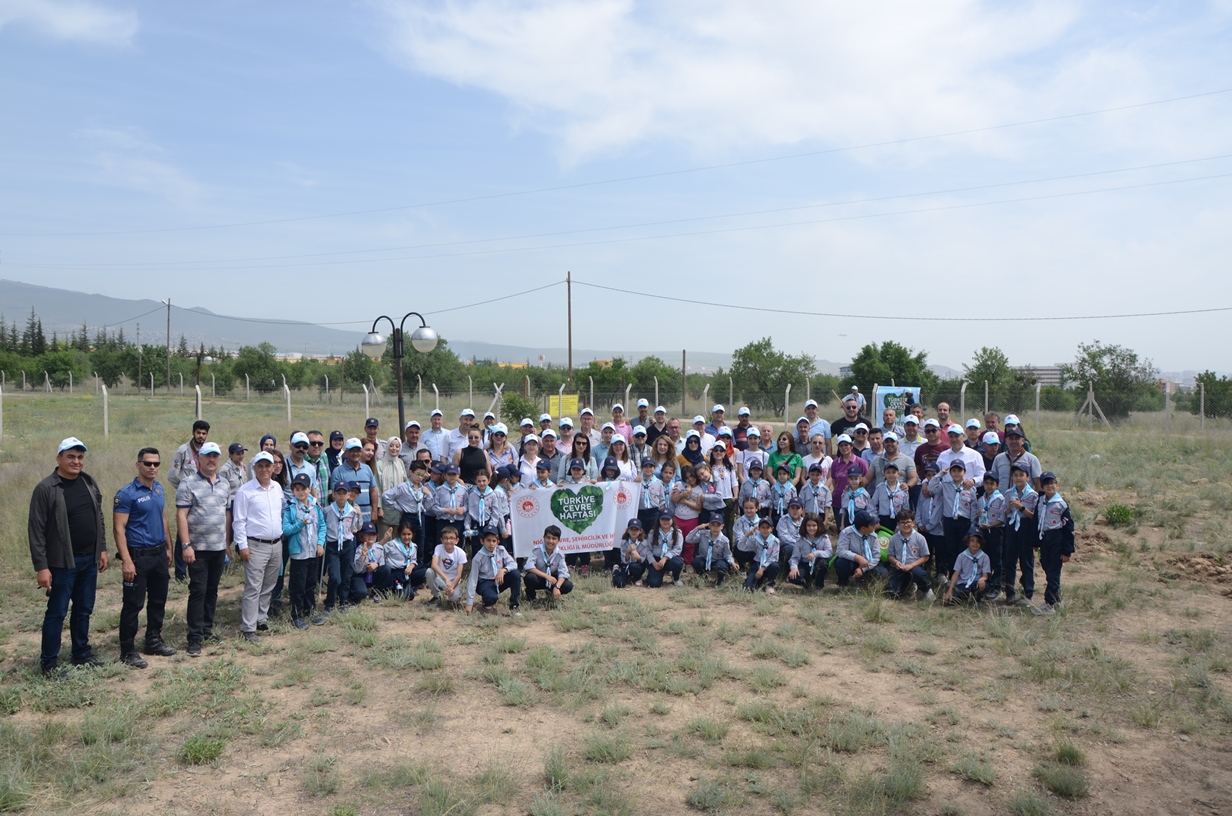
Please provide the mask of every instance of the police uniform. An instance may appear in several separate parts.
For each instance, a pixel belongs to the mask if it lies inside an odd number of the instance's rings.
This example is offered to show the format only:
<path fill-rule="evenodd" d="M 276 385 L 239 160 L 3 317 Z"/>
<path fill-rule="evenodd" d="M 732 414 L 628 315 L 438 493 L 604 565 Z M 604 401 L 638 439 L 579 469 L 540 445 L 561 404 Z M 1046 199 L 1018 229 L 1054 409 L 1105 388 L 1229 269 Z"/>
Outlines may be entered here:
<path fill-rule="evenodd" d="M 164 513 L 165 503 L 164 489 L 157 480 L 148 488 L 137 477 L 121 489 L 115 495 L 114 512 L 129 514 L 124 529 L 127 550 L 135 569 L 133 580 L 123 582 L 123 603 L 119 627 L 121 658 L 136 657 L 135 640 L 138 628 L 138 617 L 143 607 L 148 608 L 144 650 L 148 654 L 170 655 L 176 652 L 162 642 L 162 633 L 170 574 L 167 556 L 167 545 Z M 135 665 L 145 661 L 127 661 Z"/>

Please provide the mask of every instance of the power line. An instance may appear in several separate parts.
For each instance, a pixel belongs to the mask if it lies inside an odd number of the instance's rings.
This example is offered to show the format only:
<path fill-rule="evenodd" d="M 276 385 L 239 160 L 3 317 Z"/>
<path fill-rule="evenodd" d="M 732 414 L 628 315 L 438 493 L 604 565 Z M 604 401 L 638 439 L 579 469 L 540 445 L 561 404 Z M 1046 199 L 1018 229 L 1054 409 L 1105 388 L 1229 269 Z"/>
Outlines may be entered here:
<path fill-rule="evenodd" d="M 272 264 L 241 266 L 199 267 L 190 271 L 229 271 L 347 265 L 359 263 L 386 263 L 526 252 L 639 242 L 671 238 L 694 237 L 797 226 L 802 226 L 955 210 L 1057 199 L 1112 192 L 1142 189 L 1231 177 L 1232 173 L 1223 173 L 1203 176 L 1077 191 L 1073 191 L 1032 196 L 873 213 L 757 225 L 597 240 L 592 241 L 425 255 L 288 264 Z M 10 266 L 24 266 L 18 263 Z"/>
<path fill-rule="evenodd" d="M 163 311 L 163 305 L 160 305 L 149 311 L 128 319 L 114 323 L 108 324 L 96 328 L 109 328 L 138 320 L 141 318 L 154 313 Z"/>
<path fill-rule="evenodd" d="M 164 267 L 277 260 L 294 260 L 360 254 L 414 250 L 559 236 L 695 222 L 880 202 L 936 195 L 943 195 L 1033 184 L 1037 184 L 1177 166 L 1232 158 L 1232 153 L 1214 156 L 1047 177 L 865 198 L 723 214 L 633 223 L 628 224 L 455 241 L 379 248 L 273 256 L 203 260 L 85 263 L 68 263 L 56 264 L 17 262 L 8 265 L 30 268 Z M 367 263 L 385 259 L 356 259 L 346 263 Z"/>
<path fill-rule="evenodd" d="M 36 233 L 0 233 L 4 237 L 72 237 L 147 234 L 207 230 L 249 226 L 259 226 L 373 214 L 523 196 L 689 174 L 804 158 L 988 132 L 1088 117 L 1232 93 L 1232 87 L 1217 90 L 1094 110 L 989 126 L 854 145 L 748 160 L 569 184 L 387 207 L 304 216 L 194 226 L 110 231 L 48 232 Z"/>
<path fill-rule="evenodd" d="M 1232 311 L 1232 307 L 1218 307 L 1201 309 L 1100 315 L 1025 317 L 1012 317 L 1001 315 L 985 317 L 898 315 L 860 315 L 845 313 L 831 313 L 783 309 L 707 301 L 656 294 L 645 292 L 633 293 L 623 289 L 585 282 L 574 276 L 573 283 L 583 286 L 623 294 L 635 294 L 639 297 L 676 302 L 700 306 L 711 306 L 798 316 L 840 318 L 860 320 L 885 320 L 945 322 L 1028 322 L 1094 320 L 1188 315 Z"/>

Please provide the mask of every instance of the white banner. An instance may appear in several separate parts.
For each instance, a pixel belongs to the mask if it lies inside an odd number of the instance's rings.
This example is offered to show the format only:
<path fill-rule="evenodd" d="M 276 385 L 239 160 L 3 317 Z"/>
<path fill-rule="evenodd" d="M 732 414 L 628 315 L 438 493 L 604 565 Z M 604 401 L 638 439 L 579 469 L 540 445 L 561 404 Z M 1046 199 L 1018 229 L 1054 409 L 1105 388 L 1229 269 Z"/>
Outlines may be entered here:
<path fill-rule="evenodd" d="M 510 496 L 514 557 L 529 557 L 534 547 L 541 542 L 544 529 L 552 524 L 560 527 L 562 534 L 559 549 L 567 554 L 608 550 L 617 545 L 631 518 L 636 518 L 640 497 L 641 485 L 634 482 L 619 481 L 610 483 L 575 485 L 533 489 L 520 487 Z"/>
<path fill-rule="evenodd" d="M 880 425 L 884 408 L 893 408 L 896 412 L 898 424 L 902 425 L 902 420 L 910 406 L 921 401 L 921 388 L 913 386 L 882 386 L 878 385 L 874 403 L 870 408 L 869 419 Z"/>

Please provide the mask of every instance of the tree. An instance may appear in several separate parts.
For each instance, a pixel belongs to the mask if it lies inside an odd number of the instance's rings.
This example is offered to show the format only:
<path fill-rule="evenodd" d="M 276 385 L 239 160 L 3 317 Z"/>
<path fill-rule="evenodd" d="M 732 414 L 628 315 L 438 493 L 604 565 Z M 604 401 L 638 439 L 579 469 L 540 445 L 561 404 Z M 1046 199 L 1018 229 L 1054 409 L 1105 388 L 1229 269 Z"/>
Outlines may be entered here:
<path fill-rule="evenodd" d="M 252 388 L 262 393 L 282 388 L 282 365 L 275 357 L 275 347 L 266 341 L 257 346 L 244 346 L 239 349 L 232 370 L 236 379 L 242 379 L 247 375 Z"/>
<path fill-rule="evenodd" d="M 1201 411 L 1208 417 L 1225 417 L 1232 416 L 1232 380 L 1225 376 L 1218 376 L 1213 372 L 1208 370 L 1196 377 L 1195 392 L 1189 402 L 1189 410 L 1196 415 Z M 1204 399 L 1200 399 L 1197 391 L 1204 386 L 1205 390 Z"/>
<path fill-rule="evenodd" d="M 1141 359 L 1133 350 L 1117 345 L 1104 345 L 1097 340 L 1087 344 L 1079 344 L 1074 364 L 1062 366 L 1065 380 L 1074 385 L 1094 388 L 1097 400 L 1108 418 L 1125 419 L 1132 410 L 1150 410 L 1162 403 L 1157 385 L 1158 371 L 1150 359 Z"/>
<path fill-rule="evenodd" d="M 736 350 L 733 354 L 730 373 L 738 394 L 742 395 L 751 408 L 767 409 L 777 415 L 783 411 L 785 391 L 788 384 L 799 394 L 807 377 L 812 375 L 815 364 L 814 358 L 805 354 L 792 356 L 775 349 L 770 337 L 765 337 Z"/>
<path fill-rule="evenodd" d="M 641 359 L 629 371 L 629 380 L 633 385 L 633 393 L 635 397 L 653 398 L 655 391 L 655 378 L 658 377 L 658 398 L 661 403 L 671 404 L 680 401 L 681 378 L 679 369 L 672 367 L 656 356 L 651 355 Z M 626 405 L 627 412 L 635 413 L 635 408 Z"/>
<path fill-rule="evenodd" d="M 916 386 L 926 392 L 934 392 L 939 380 L 927 366 L 927 351 L 916 352 L 892 341 L 887 341 L 880 346 L 874 343 L 866 344 L 851 362 L 852 376 L 844 387 L 855 385 L 870 392 L 874 384 L 887 385 Z M 875 395 L 869 394 L 870 402 Z"/>
<path fill-rule="evenodd" d="M 969 382 L 980 385 L 987 381 L 990 389 L 995 390 L 1010 381 L 1013 376 L 1013 371 L 1005 354 L 998 348 L 981 347 L 974 355 L 971 364 L 963 366 L 964 378 Z"/>

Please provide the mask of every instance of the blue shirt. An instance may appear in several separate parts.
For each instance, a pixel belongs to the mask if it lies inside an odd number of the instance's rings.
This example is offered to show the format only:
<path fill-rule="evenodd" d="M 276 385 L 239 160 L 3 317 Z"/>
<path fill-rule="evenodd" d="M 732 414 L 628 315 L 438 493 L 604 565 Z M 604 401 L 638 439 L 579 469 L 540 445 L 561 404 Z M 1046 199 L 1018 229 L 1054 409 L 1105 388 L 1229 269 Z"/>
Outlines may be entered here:
<path fill-rule="evenodd" d="M 160 482 L 155 481 L 150 488 L 145 487 L 137 477 L 131 482 L 116 493 L 113 511 L 128 514 L 129 518 L 125 526 L 126 545 L 131 549 L 159 547 L 164 547 L 166 543 L 164 520 L 165 494 Z"/>
<path fill-rule="evenodd" d="M 352 469 L 348 462 L 343 461 L 336 467 L 331 475 L 331 490 L 340 484 L 350 481 L 356 481 L 361 489 L 356 500 L 356 506 L 366 513 L 370 507 L 371 499 L 370 491 L 375 481 L 374 476 L 369 466 L 361 462 L 357 468 Z"/>

